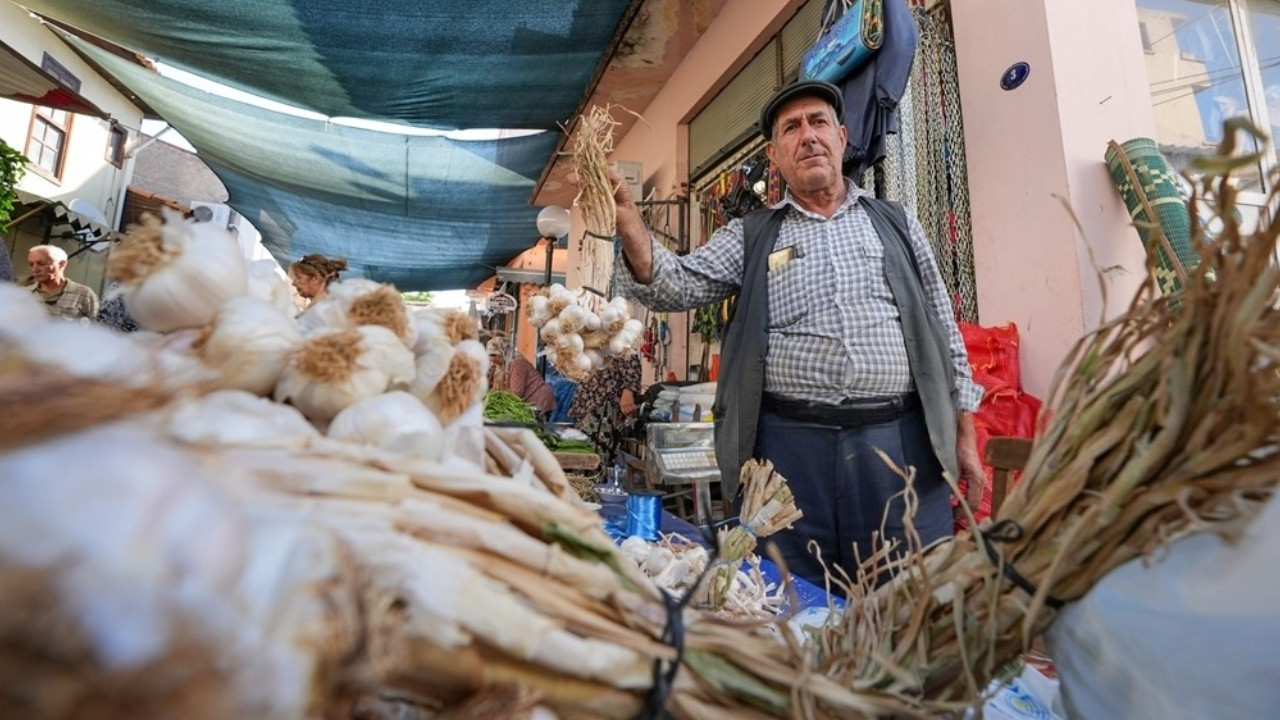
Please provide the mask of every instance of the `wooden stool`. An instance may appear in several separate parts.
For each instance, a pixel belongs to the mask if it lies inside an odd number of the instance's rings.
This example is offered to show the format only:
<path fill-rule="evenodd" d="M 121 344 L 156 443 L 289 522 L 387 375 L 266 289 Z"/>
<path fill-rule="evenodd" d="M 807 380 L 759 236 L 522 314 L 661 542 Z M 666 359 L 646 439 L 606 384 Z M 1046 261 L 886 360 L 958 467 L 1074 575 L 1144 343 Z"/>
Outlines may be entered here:
<path fill-rule="evenodd" d="M 988 438 L 984 453 L 986 462 L 994 468 L 991 516 L 996 516 L 1007 495 L 1012 473 L 1024 469 L 1029 458 L 1033 440 L 1027 438 L 1000 436 Z"/>

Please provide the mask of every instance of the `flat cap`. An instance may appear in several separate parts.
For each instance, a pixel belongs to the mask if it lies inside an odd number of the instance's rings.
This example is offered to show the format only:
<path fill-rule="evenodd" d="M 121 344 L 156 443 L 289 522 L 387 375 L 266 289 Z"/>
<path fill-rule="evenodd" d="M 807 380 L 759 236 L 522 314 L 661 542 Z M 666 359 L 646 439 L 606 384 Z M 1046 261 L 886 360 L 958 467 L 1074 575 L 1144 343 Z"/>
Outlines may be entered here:
<path fill-rule="evenodd" d="M 766 103 L 760 113 L 759 130 L 766 140 L 772 140 L 773 125 L 780 108 L 789 101 L 798 97 L 809 96 L 821 98 L 834 107 L 837 122 L 843 121 L 844 108 L 843 95 L 840 89 L 834 85 L 825 81 L 808 79 L 796 81 L 778 90 Z"/>

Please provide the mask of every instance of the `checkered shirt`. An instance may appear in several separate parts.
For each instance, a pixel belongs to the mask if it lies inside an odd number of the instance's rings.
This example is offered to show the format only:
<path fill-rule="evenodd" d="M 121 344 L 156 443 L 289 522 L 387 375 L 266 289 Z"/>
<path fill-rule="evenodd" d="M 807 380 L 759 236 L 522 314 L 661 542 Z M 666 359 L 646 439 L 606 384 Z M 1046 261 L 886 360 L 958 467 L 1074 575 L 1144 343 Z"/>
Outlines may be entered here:
<path fill-rule="evenodd" d="M 99 311 L 99 300 L 96 294 L 87 286 L 68 280 L 62 290 L 52 295 L 46 295 L 40 291 L 38 283 L 28 287 L 35 297 L 44 303 L 53 317 L 70 319 L 85 318 L 92 320 L 96 319 Z"/>
<path fill-rule="evenodd" d="M 868 192 L 850 185 L 847 201 L 828 219 L 802 209 L 788 193 L 781 204 L 790 206 L 774 248 L 796 247 L 796 258 L 768 272 L 768 359 L 765 365 L 765 391 L 786 398 L 836 404 L 846 398 L 884 397 L 914 390 L 898 309 L 884 273 L 884 247 L 859 199 Z M 658 243 L 652 243 L 653 281 L 647 285 L 638 284 L 626 263 L 619 264 L 619 284 L 624 294 L 658 311 L 677 311 L 697 308 L 737 293 L 744 270 L 743 227 L 739 218 L 717 231 L 707 244 L 686 256 L 677 256 Z M 954 319 L 952 305 L 920 224 L 909 215 L 911 240 L 929 304 L 947 332 L 949 350 L 956 372 L 956 396 L 959 409 L 975 411 L 982 397 L 982 388 L 973 382 L 963 342 Z"/>

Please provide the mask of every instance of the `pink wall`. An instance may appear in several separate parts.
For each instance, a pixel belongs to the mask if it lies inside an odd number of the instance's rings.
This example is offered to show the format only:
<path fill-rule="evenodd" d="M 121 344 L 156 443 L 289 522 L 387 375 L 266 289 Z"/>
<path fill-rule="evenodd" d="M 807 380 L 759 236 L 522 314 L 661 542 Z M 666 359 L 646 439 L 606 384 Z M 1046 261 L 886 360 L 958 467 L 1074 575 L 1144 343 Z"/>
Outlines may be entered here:
<path fill-rule="evenodd" d="M 1102 282 L 1108 287 L 1107 315 L 1126 305 L 1143 272 L 1142 250 L 1103 162 L 1106 140 L 1153 134 L 1154 124 L 1148 103 L 1143 59 L 1132 0 L 986 0 L 952 3 L 971 199 L 980 320 L 988 326 L 1014 321 L 1022 333 L 1022 370 L 1025 389 L 1043 397 L 1063 356 L 1085 331 L 1096 326 L 1103 310 Z M 1021 87 L 1007 92 L 1000 87 L 1001 74 L 1017 60 L 1030 63 L 1031 75 Z M 1085 232 L 1082 239 L 1063 203 L 1071 205 Z M 1106 280 L 1100 281 L 1089 250 Z"/>

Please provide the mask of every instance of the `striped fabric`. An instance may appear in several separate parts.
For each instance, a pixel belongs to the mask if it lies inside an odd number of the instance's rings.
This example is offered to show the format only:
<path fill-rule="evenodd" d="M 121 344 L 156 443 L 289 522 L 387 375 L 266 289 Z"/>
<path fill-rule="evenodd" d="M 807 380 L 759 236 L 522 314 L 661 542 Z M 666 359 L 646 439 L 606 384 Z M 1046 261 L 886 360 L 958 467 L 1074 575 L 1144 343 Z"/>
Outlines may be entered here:
<path fill-rule="evenodd" d="M 96 319 L 99 311 L 99 299 L 92 289 L 82 284 L 68 280 L 62 290 L 52 295 L 46 295 L 40 291 L 38 285 L 32 285 L 28 287 L 35 297 L 45 304 L 52 316 L 69 319 L 87 318 L 92 320 Z"/>

